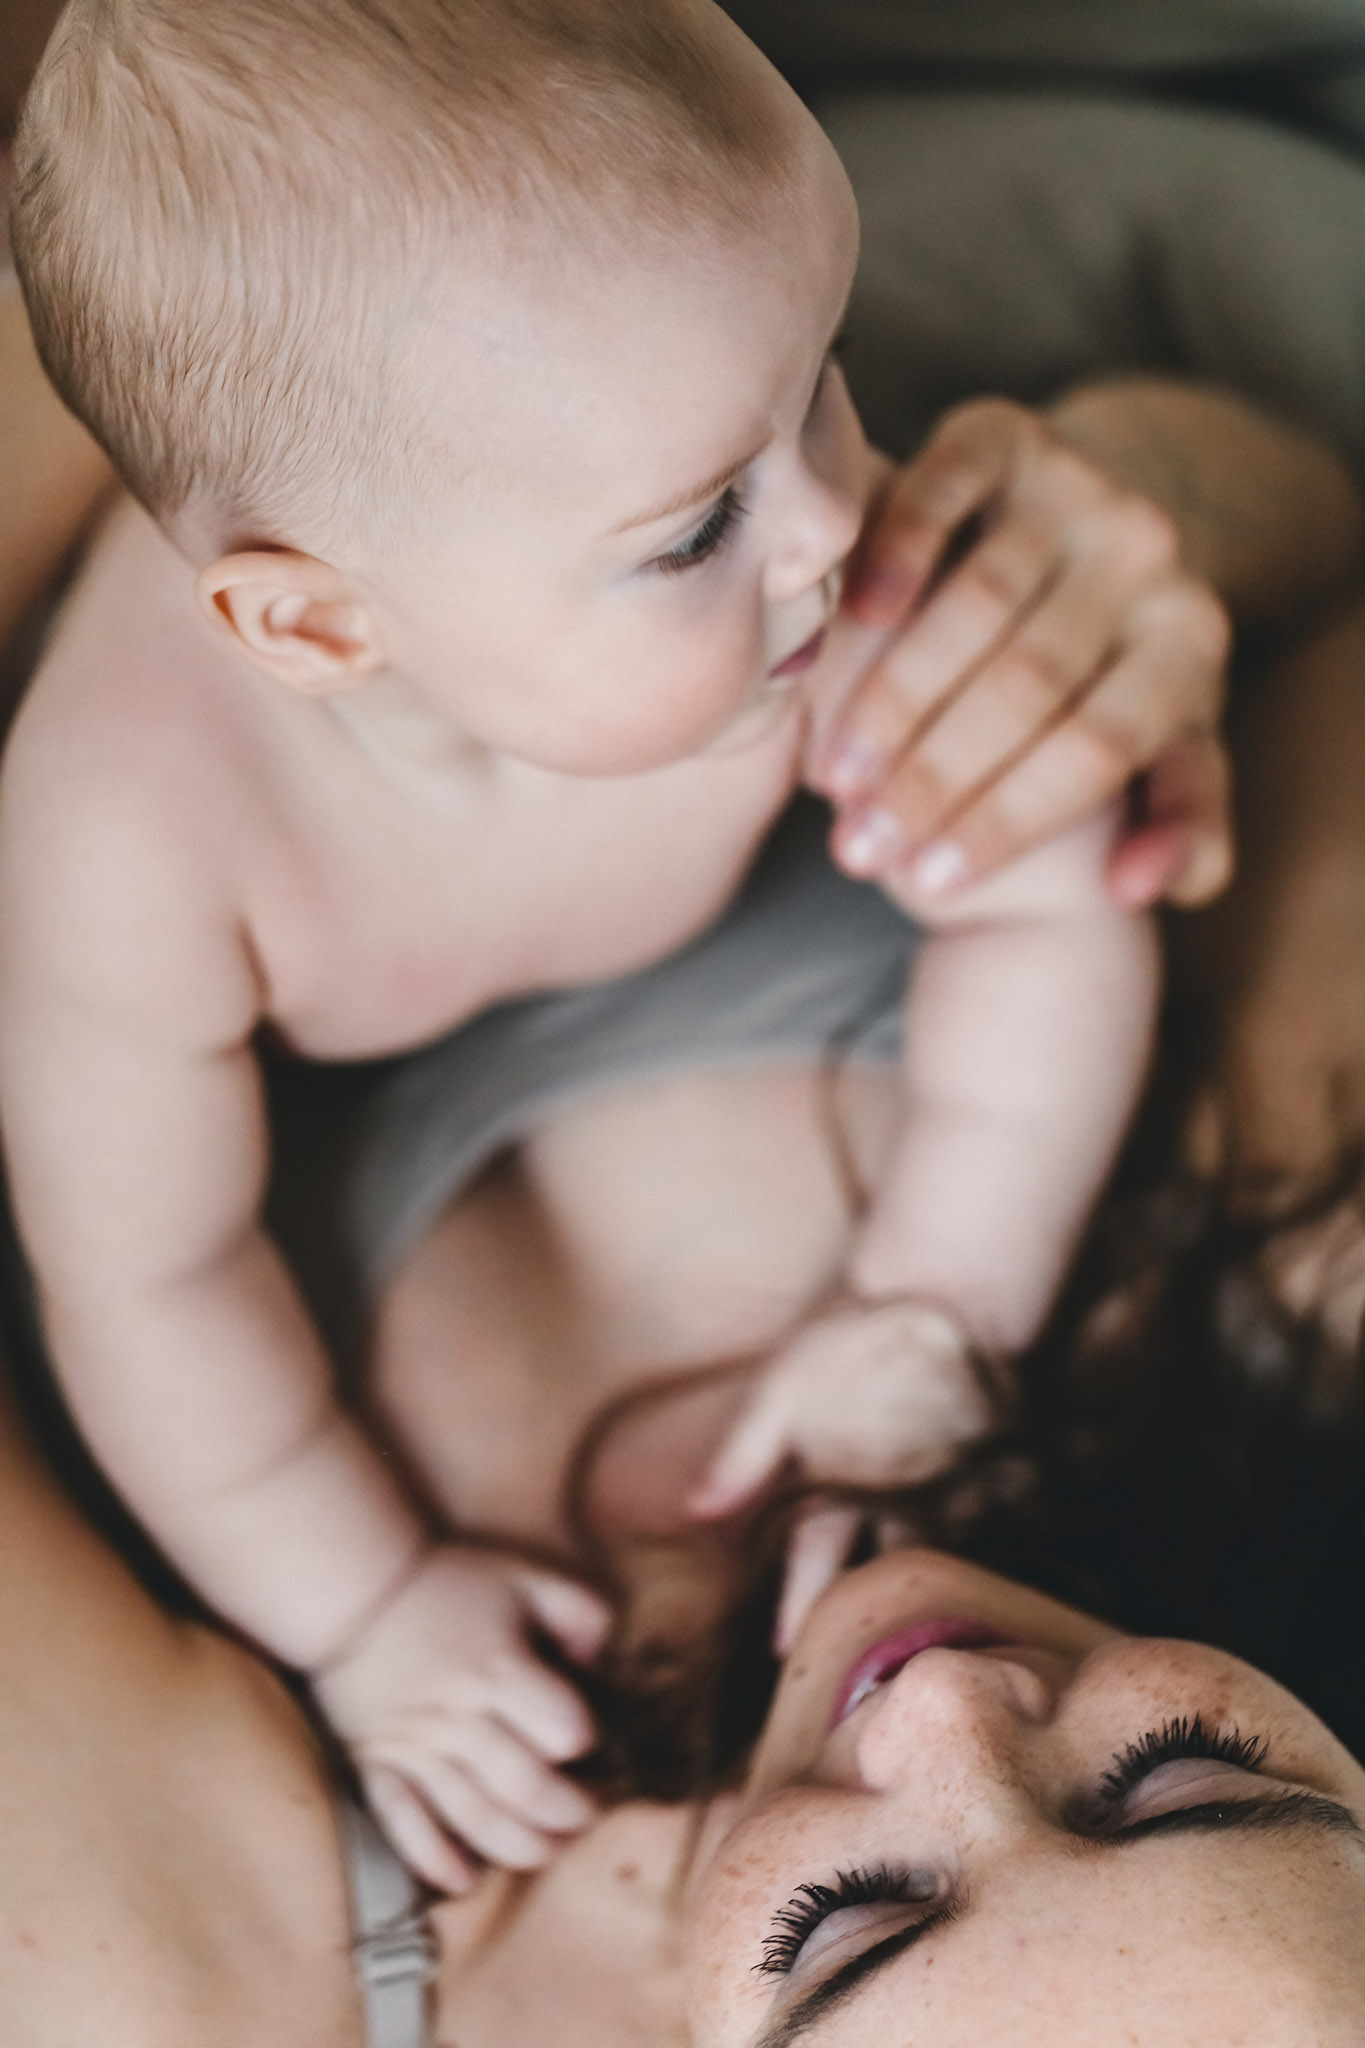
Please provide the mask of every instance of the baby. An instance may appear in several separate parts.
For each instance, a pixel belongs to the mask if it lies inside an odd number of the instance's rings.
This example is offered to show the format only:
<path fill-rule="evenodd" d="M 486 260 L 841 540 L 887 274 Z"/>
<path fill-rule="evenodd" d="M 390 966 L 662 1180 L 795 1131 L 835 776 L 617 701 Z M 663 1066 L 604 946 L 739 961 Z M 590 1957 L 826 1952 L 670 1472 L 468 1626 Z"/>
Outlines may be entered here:
<path fill-rule="evenodd" d="M 45 61 L 19 142 L 15 248 L 46 363 L 162 531 L 131 511 L 115 521 L 13 732 L 0 807 L 0 1087 L 18 1211 L 63 1385 L 103 1465 L 165 1549 L 219 1612 L 310 1681 L 405 1850 L 439 1884 L 467 1879 L 455 1841 L 520 1866 L 588 1817 L 584 1798 L 555 1768 L 592 1739 L 584 1705 L 533 1653 L 533 1630 L 588 1660 L 606 1624 L 594 1594 L 485 1547 L 439 1542 L 336 1393 L 328 1360 L 260 1218 L 270 1148 L 253 1042 L 262 1027 L 310 1058 L 341 1061 L 414 1048 L 512 994 L 614 976 L 677 949 L 719 915 L 867 656 L 867 636 L 836 620 L 842 569 L 890 471 L 866 446 L 831 351 L 853 275 L 857 222 L 844 174 L 811 118 L 708 0 L 72 0 Z M 726 1513 L 791 1457 L 817 1478 L 890 1483 L 928 1474 L 990 1419 L 972 1355 L 1012 1352 L 1035 1332 L 1128 1112 L 1146 1052 L 1155 975 L 1150 930 L 1106 893 L 1107 814 L 1046 843 L 983 884 L 953 891 L 950 854 L 893 871 L 892 892 L 932 927 L 916 972 L 899 1145 L 848 1261 L 846 1297 L 778 1356 L 694 1501 L 698 1513 Z M 843 826 L 851 865 L 884 826 Z"/>

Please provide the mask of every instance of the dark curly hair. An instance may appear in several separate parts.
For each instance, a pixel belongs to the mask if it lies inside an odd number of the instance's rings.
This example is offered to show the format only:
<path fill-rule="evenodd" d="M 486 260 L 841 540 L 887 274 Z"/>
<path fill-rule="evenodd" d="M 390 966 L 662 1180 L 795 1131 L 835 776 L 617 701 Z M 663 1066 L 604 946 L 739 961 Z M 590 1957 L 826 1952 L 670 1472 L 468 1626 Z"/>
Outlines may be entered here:
<path fill-rule="evenodd" d="M 1249 1201 L 1246 1188 L 1157 1171 L 1150 1128 L 1138 1139 L 1094 1223 L 1047 1331 L 1021 1367 L 1019 1405 L 1010 1425 L 946 1476 L 909 1494 L 862 1496 L 870 1515 L 893 1512 L 923 1541 L 960 1553 L 1140 1633 L 1190 1638 L 1221 1646 L 1263 1669 L 1301 1696 L 1361 1758 L 1365 1755 L 1365 1376 L 1317 1316 L 1289 1314 L 1272 1289 L 1266 1255 L 1285 1234 L 1365 1199 L 1358 1160 L 1291 1207 Z M 629 1569 L 599 1544 L 604 1576 L 625 1590 L 624 1619 L 594 1691 L 607 1740 L 598 1773 L 613 1790 L 670 1799 L 715 1789 L 733 1775 L 762 1725 L 778 1670 L 769 1646 L 784 1545 L 801 1495 L 787 1494 L 756 1519 L 724 1603 L 688 1641 L 656 1633 L 632 1610 Z M 614 1411 L 583 1450 L 582 1474 L 622 1416 Z"/>

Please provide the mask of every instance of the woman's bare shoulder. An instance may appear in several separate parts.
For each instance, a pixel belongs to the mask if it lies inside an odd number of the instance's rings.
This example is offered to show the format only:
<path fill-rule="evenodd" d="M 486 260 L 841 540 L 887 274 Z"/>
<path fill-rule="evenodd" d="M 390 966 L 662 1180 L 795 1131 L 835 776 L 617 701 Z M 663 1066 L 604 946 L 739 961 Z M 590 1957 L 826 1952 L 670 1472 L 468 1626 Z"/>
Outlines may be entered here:
<path fill-rule="evenodd" d="M 277 1682 L 241 1648 L 166 1615 L 77 1514 L 43 1469 L 6 1402 L 0 1417 L 0 1805 L 6 1846 L 0 1861 L 0 2039 L 10 2042 L 101 2039 L 110 2048 L 217 2048 L 249 2039 L 265 2048 L 354 2048 L 362 2029 L 346 1956 L 348 1933 L 344 1882 L 325 1771 L 301 1715 Z"/>

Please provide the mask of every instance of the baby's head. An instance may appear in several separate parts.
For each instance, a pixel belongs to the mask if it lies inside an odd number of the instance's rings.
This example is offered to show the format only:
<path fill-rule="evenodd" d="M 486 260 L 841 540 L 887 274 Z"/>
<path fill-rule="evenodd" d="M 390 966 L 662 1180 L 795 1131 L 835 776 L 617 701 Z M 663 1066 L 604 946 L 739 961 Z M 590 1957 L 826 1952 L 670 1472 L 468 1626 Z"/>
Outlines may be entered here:
<path fill-rule="evenodd" d="M 110 451 L 124 478 L 200 569 L 201 599 L 262 667 L 315 693 L 393 677 L 477 741 L 555 768 L 613 774 L 677 759 L 724 736 L 829 615 L 836 567 L 854 539 L 868 478 L 863 442 L 828 352 L 850 283 L 857 229 L 847 182 L 810 116 L 710 0 L 181 0 L 71 0 L 32 93 L 17 149 L 16 249 L 42 353 L 62 393 Z"/>

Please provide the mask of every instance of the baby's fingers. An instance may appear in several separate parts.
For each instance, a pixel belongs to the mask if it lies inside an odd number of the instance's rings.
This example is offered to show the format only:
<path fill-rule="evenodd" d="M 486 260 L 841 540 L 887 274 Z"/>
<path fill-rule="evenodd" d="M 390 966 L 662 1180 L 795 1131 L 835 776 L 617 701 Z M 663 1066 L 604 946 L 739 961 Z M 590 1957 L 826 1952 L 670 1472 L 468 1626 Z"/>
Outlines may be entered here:
<path fill-rule="evenodd" d="M 488 1716 L 480 1716 L 461 1732 L 457 1765 L 465 1770 L 483 1793 L 527 1827 L 559 1836 L 576 1833 L 589 1823 L 597 1810 L 588 1795 L 548 1765 L 519 1737 Z"/>
<path fill-rule="evenodd" d="M 486 1708 L 543 1758 L 561 1763 L 583 1755 L 592 1748 L 597 1734 L 587 1705 L 571 1685 L 548 1669 L 528 1649 L 509 1653 L 497 1671 L 496 1681 L 488 1693 Z"/>
<path fill-rule="evenodd" d="M 699 1520 L 718 1519 L 738 1511 L 778 1473 L 792 1449 L 789 1420 L 783 1407 L 774 1399 L 770 1390 L 766 1390 L 744 1411 L 701 1480 L 689 1492 L 686 1503 L 688 1513 Z"/>
<path fill-rule="evenodd" d="M 798 1636 L 812 1608 L 844 1568 L 855 1547 L 866 1513 L 856 1507 L 823 1505 L 810 1507 L 797 1523 L 790 1538 L 774 1633 L 774 1649 L 779 1656 L 785 1656 Z"/>
<path fill-rule="evenodd" d="M 401 1773 L 389 1766 L 377 1765 L 363 1770 L 362 1777 L 366 1800 L 374 1816 L 404 1863 L 437 1890 L 458 1897 L 470 1891 L 476 1882 L 476 1868 L 432 1817 L 422 1798 Z"/>
<path fill-rule="evenodd" d="M 518 1586 L 527 1609 L 537 1623 L 578 1664 L 589 1664 L 601 1651 L 612 1625 L 611 1609 L 603 1598 L 584 1585 L 558 1575 L 527 1570 L 519 1575 Z"/>
<path fill-rule="evenodd" d="M 548 1831 L 535 1827 L 507 1809 L 480 1785 L 463 1760 L 424 1754 L 403 1765 L 395 1760 L 391 1765 L 414 1788 L 437 1823 L 484 1860 L 508 1869 L 535 1870 L 550 1862 L 557 1845 Z"/>

